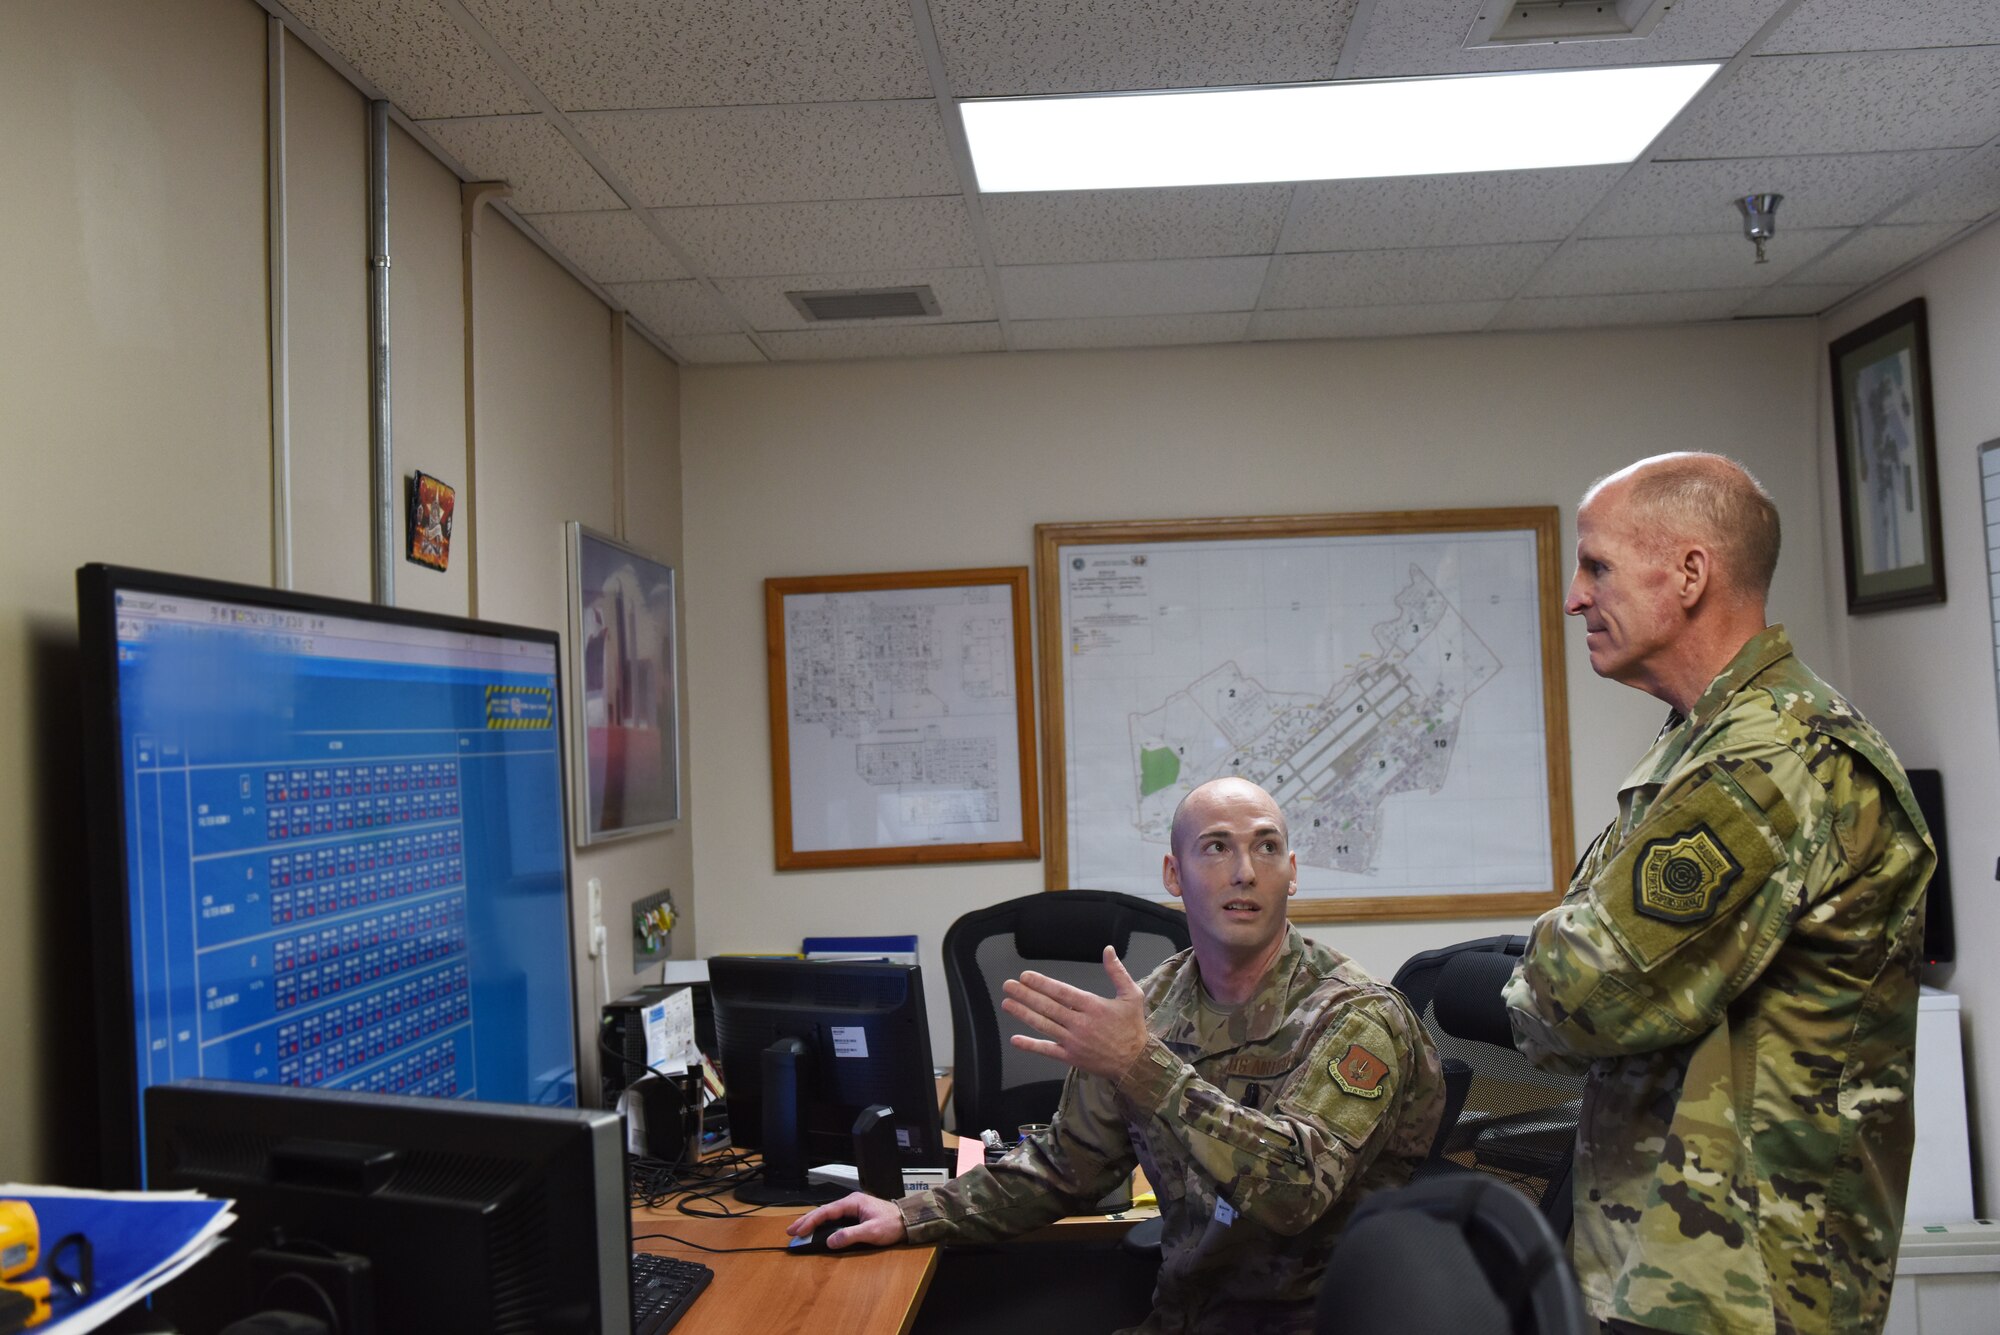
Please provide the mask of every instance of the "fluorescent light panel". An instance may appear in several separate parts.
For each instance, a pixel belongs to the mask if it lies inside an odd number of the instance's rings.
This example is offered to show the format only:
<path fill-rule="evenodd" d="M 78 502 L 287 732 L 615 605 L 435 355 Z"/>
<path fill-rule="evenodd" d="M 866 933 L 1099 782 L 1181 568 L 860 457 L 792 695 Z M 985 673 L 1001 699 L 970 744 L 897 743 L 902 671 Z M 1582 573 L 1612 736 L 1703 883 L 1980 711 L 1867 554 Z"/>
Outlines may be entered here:
<path fill-rule="evenodd" d="M 981 192 L 1051 191 L 1428 175 L 1617 163 L 1633 161 L 1721 66 L 1717 62 L 1226 89 L 963 101 L 959 103 Z"/>

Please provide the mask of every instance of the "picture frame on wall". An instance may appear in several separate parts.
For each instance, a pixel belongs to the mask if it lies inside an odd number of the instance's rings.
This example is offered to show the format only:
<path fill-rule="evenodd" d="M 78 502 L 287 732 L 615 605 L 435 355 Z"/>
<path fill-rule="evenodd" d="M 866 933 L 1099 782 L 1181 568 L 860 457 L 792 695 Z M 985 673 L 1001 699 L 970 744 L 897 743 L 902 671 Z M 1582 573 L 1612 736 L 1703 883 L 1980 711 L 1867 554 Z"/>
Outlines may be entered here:
<path fill-rule="evenodd" d="M 767 579 L 766 598 L 776 868 L 785 870 L 1029 859 L 1040 856 L 1026 566 Z"/>
<path fill-rule="evenodd" d="M 570 642 L 577 844 L 584 845 L 663 830 L 680 818 L 676 576 L 672 566 L 636 548 L 572 521 L 567 526 L 570 579 Z"/>
<path fill-rule="evenodd" d="M 1853 614 L 1945 601 L 1945 582 L 1925 301 L 1919 297 L 1832 342 L 1830 354 L 1847 607 Z"/>
<path fill-rule="evenodd" d="M 1159 876 L 1180 801 L 1206 781 L 1237 776 L 1264 786 L 1285 813 L 1298 871 L 1288 917 L 1306 922 L 1485 917 L 1539 913 L 1562 900 L 1573 858 L 1559 514 L 1554 505 L 1460 510 L 1043 524 L 1036 527 L 1046 838 L 1045 889 L 1085 886 L 1167 901 Z"/>

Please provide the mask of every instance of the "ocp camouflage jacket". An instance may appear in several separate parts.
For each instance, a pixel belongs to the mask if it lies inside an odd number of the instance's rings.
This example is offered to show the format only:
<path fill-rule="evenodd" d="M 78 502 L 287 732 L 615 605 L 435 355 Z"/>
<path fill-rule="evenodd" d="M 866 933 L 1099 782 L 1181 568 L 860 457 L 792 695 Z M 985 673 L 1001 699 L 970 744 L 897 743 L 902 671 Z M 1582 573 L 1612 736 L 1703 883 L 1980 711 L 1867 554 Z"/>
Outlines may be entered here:
<path fill-rule="evenodd" d="M 1342 1224 L 1367 1191 L 1402 1184 L 1427 1152 L 1444 1107 L 1440 1065 L 1430 1038 L 1403 998 L 1341 955 L 1288 928 L 1284 950 L 1257 996 L 1223 1020 L 1203 1024 L 1199 970 L 1191 951 L 1179 953 L 1144 980 L 1150 1042 L 1118 1083 L 1072 1071 L 1050 1130 L 1025 1141 L 1005 1159 L 970 1171 L 946 1186 L 899 1201 L 912 1242 L 984 1242 L 1013 1236 L 1095 1203 L 1141 1162 L 1159 1198 L 1164 1227 L 1162 1266 L 1145 1332 L 1309 1332 L 1318 1283 Z"/>
<path fill-rule="evenodd" d="M 1885 1320 L 1915 1132 L 1911 1104 L 1924 890 L 1936 858 L 1899 761 L 1875 730 L 1795 656 L 1782 627 L 1770 627 L 1747 643 L 1683 719 L 1674 717 L 1619 792 L 1620 815 L 1583 857 L 1563 904 L 1540 917 L 1507 992 L 1517 1046 L 1539 1065 L 1589 1068 L 1579 1128 L 1573 1256 L 1589 1305 L 1598 1316 L 1691 1335 L 1878 1331 Z"/>

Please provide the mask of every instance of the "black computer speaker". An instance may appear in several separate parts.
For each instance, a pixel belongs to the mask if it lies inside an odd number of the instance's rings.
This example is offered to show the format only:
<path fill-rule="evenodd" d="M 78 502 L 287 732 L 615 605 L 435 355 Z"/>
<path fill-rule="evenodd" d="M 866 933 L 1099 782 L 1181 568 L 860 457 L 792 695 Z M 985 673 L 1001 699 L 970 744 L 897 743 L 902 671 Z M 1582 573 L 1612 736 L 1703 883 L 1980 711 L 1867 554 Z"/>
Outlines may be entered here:
<path fill-rule="evenodd" d="M 1940 771 L 1933 769 L 1909 769 L 1908 775 L 1912 791 L 1931 834 L 1938 856 L 1938 862 L 1928 889 L 1923 954 L 1925 963 L 1952 963 L 1955 958 L 1955 930 L 1952 906 L 1943 785 Z"/>

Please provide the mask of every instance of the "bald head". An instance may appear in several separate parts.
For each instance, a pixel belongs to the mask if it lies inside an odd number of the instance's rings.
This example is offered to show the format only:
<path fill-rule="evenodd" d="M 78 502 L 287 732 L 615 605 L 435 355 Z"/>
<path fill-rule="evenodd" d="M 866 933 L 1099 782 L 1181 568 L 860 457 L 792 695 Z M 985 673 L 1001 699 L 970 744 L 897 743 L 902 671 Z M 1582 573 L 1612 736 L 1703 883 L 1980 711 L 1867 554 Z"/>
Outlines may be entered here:
<path fill-rule="evenodd" d="M 1709 549 L 1717 562 L 1719 582 L 1735 595 L 1761 605 L 1767 596 L 1780 550 L 1779 514 L 1767 490 L 1744 466 L 1722 455 L 1696 452 L 1655 455 L 1596 481 L 1584 495 L 1583 507 L 1601 497 L 1621 503 L 1629 531 L 1663 548 L 1689 540 Z"/>
<path fill-rule="evenodd" d="M 1175 808 L 1170 833 L 1171 846 L 1177 856 L 1181 854 L 1185 840 L 1197 833 L 1208 818 L 1215 801 L 1233 798 L 1248 799 L 1268 807 L 1289 847 L 1288 827 L 1281 809 L 1267 791 L 1249 780 L 1233 777 L 1225 777 L 1199 785 L 1183 797 Z"/>

